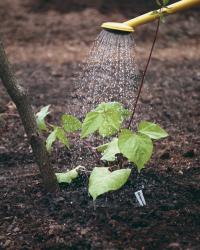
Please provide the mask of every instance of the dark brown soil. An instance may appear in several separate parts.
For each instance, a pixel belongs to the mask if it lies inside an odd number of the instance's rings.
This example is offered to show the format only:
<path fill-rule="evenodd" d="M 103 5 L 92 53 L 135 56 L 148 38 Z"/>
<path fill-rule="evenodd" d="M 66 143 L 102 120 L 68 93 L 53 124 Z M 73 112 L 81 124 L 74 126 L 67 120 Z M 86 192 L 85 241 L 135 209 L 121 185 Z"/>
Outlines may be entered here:
<path fill-rule="evenodd" d="M 169 138 L 156 144 L 152 160 L 139 177 L 133 169 L 131 178 L 121 190 L 104 195 L 97 200 L 95 207 L 87 192 L 88 177 L 83 173 L 71 186 L 62 186 L 61 191 L 56 197 L 52 197 L 44 192 L 38 170 L 35 164 L 17 112 L 2 86 L 0 84 L 0 186 L 1 190 L 0 203 L 0 249 L 141 249 L 145 250 L 168 249 L 200 249 L 200 92 L 200 51 L 199 8 L 169 17 L 166 24 L 161 26 L 160 34 L 147 78 L 140 105 L 145 107 L 151 119 L 160 123 L 170 134 Z M 49 119 L 52 123 L 58 121 L 59 114 L 72 111 L 75 107 L 68 104 L 72 98 L 79 102 L 78 96 L 74 95 L 71 80 L 81 61 L 85 58 L 92 41 L 100 30 L 99 26 L 105 20 L 125 20 L 151 8 L 151 4 L 145 5 L 145 1 L 136 1 L 135 5 L 131 5 L 131 1 L 85 1 L 6 0 L 0 2 L 0 32 L 6 46 L 6 50 L 18 77 L 29 90 L 35 111 L 48 104 L 52 105 L 52 113 Z M 70 151 L 59 146 L 53 153 L 52 160 L 56 171 L 69 169 L 80 164 L 92 168 L 96 164 L 95 159 L 91 152 L 77 141 Z M 142 70 L 151 45 L 155 24 L 148 24 L 135 32 L 137 47 L 138 62 Z M 138 207 L 134 197 L 134 192 L 142 187 L 148 205 L 144 208 Z"/>

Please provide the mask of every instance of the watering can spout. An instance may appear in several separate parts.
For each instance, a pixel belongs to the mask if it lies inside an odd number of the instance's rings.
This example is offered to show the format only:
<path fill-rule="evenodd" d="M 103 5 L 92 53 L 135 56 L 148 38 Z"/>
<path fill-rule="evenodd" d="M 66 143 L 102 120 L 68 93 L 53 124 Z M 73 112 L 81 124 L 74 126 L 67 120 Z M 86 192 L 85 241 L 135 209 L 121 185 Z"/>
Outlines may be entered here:
<path fill-rule="evenodd" d="M 173 14 L 177 12 L 185 10 L 200 5 L 200 0 L 182 0 L 168 6 L 163 7 L 160 9 L 156 11 L 152 11 L 148 13 L 142 15 L 130 20 L 123 23 L 111 22 L 107 22 L 102 24 L 101 27 L 105 29 L 111 30 L 115 30 L 127 32 L 133 32 L 137 26 L 143 25 L 143 24 L 151 22 L 159 18 L 161 14 L 167 15 L 169 14 Z"/>

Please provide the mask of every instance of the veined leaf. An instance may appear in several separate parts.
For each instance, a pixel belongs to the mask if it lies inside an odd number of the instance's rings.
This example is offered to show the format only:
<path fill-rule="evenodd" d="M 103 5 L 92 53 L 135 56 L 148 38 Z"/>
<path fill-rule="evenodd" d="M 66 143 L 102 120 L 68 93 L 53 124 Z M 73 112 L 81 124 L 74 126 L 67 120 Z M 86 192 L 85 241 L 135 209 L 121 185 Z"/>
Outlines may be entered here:
<path fill-rule="evenodd" d="M 99 130 L 99 134 L 103 136 L 103 137 L 108 136 L 110 136 L 116 133 L 119 129 L 122 123 L 123 119 L 122 113 L 118 112 L 120 111 L 118 110 L 113 107 L 104 112 L 103 117 L 103 123 L 100 125 Z"/>
<path fill-rule="evenodd" d="M 81 122 L 75 117 L 71 115 L 65 114 L 63 116 L 62 114 L 61 121 L 65 131 L 68 132 L 74 132 L 80 129 L 81 127 Z"/>
<path fill-rule="evenodd" d="M 69 143 L 67 138 L 63 129 L 59 127 L 54 127 L 54 129 L 49 135 L 46 141 L 46 147 L 49 152 L 51 151 L 53 143 L 57 140 L 55 139 L 57 139 L 63 144 L 68 147 L 69 147 Z"/>
<path fill-rule="evenodd" d="M 67 138 L 63 129 L 59 127 L 57 127 L 56 136 L 59 141 L 66 146 L 69 147 L 69 143 Z"/>
<path fill-rule="evenodd" d="M 103 118 L 102 114 L 94 111 L 90 112 L 86 115 L 86 117 L 83 122 L 82 127 L 81 138 L 87 137 L 89 135 L 93 133 L 99 129 L 99 127 L 103 122 Z"/>
<path fill-rule="evenodd" d="M 79 166 L 71 170 L 66 172 L 58 173 L 55 174 L 57 178 L 58 183 L 66 183 L 70 184 L 72 181 L 73 180 L 78 177 L 78 169 L 83 168 L 82 166 Z"/>
<path fill-rule="evenodd" d="M 140 122 L 140 123 L 138 127 L 138 132 L 146 135 L 153 139 L 159 139 L 164 138 L 168 136 L 167 132 L 158 125 L 150 122 L 144 121 Z"/>
<path fill-rule="evenodd" d="M 129 130 L 125 129 L 126 130 L 123 130 L 119 137 L 118 144 L 121 153 L 130 161 L 136 164 L 137 167 L 139 171 L 141 170 L 151 157 L 153 149 L 153 145 L 152 141 L 148 136 L 140 134 L 133 133 Z"/>
<path fill-rule="evenodd" d="M 95 110 L 88 113 L 86 116 L 85 120 L 83 121 L 82 128 L 81 138 L 87 137 L 88 135 L 93 133 L 97 130 L 101 136 L 105 137 L 106 136 L 110 136 L 116 133 L 119 129 L 124 119 L 130 115 L 130 112 L 129 112 L 125 109 L 123 107 L 120 103 L 116 102 L 110 102 L 108 103 L 103 103 L 99 104 Z"/>
<path fill-rule="evenodd" d="M 100 195 L 105 193 L 109 191 L 113 191 L 118 189 L 122 187 L 127 181 L 130 175 L 131 171 L 131 169 L 123 169 L 110 172 L 108 168 L 104 167 L 95 167 L 92 172 L 89 179 L 89 192 L 93 199 L 94 201 Z"/>
<path fill-rule="evenodd" d="M 101 160 L 111 161 L 115 161 L 115 155 L 119 153 L 120 153 L 120 151 L 118 145 L 118 138 L 114 138 L 108 145 L 106 149 L 103 152 Z"/>
<path fill-rule="evenodd" d="M 50 113 L 49 110 L 50 105 L 44 107 L 37 113 L 36 114 L 36 121 L 39 129 L 42 130 L 46 130 L 46 131 L 48 130 L 46 125 L 45 122 L 45 117 Z"/>

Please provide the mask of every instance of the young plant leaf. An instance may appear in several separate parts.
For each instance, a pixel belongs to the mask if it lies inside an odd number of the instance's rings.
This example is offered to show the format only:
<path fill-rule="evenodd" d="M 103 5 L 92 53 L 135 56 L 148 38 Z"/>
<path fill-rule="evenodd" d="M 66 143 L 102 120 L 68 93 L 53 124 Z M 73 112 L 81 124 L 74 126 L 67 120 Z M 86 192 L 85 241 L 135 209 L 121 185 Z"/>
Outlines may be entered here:
<path fill-rule="evenodd" d="M 114 138 L 108 145 L 106 149 L 103 152 L 101 160 L 111 161 L 115 161 L 115 155 L 119 153 L 120 153 L 120 151 L 118 145 L 118 138 Z"/>
<path fill-rule="evenodd" d="M 62 128 L 58 127 L 57 126 L 56 135 L 57 139 L 64 145 L 68 147 L 69 149 L 69 143 L 67 138 L 65 134 L 65 132 Z"/>
<path fill-rule="evenodd" d="M 83 122 L 82 127 L 81 138 L 87 137 L 89 135 L 93 133 L 98 130 L 100 126 L 103 122 L 103 118 L 102 114 L 98 113 L 99 112 L 91 111 L 93 112 L 89 112 L 86 116 L 86 117 Z"/>
<path fill-rule="evenodd" d="M 104 118 L 103 123 L 100 125 L 99 130 L 99 134 L 104 137 L 106 136 L 110 136 L 116 133 L 119 129 L 121 125 L 122 121 L 122 117 L 120 113 L 113 111 L 109 110 L 111 111 L 106 112 Z"/>
<path fill-rule="evenodd" d="M 89 179 L 89 192 L 93 199 L 94 201 L 100 195 L 105 193 L 109 191 L 113 191 L 118 189 L 122 187 L 127 181 L 130 175 L 131 171 L 131 169 L 122 169 L 111 172 L 110 172 L 108 168 L 104 167 L 95 167 L 92 172 Z"/>
<path fill-rule="evenodd" d="M 153 139 L 159 139 L 164 138 L 168 136 L 167 132 L 158 125 L 157 124 L 145 121 L 144 121 L 140 122 L 140 123 L 138 127 L 138 132 L 142 134 L 146 135 Z"/>
<path fill-rule="evenodd" d="M 119 137 L 118 141 L 118 145 L 121 153 L 130 161 L 136 164 L 137 167 L 139 171 L 141 170 L 151 157 L 153 149 L 153 145 L 152 141 L 148 136 L 140 134 L 133 133 L 129 130 L 125 129 L 126 130 L 123 130 Z"/>
<path fill-rule="evenodd" d="M 119 129 L 124 119 L 130 115 L 130 112 L 129 112 L 125 109 L 123 107 L 120 103 L 116 102 L 110 102 L 108 103 L 103 103 L 99 104 L 95 110 L 90 112 L 87 114 L 85 119 L 83 122 L 82 129 L 81 138 L 87 137 L 88 135 L 93 133 L 97 130 L 101 136 L 105 137 L 106 136 L 110 136 L 116 133 Z"/>
<path fill-rule="evenodd" d="M 36 114 L 36 120 L 38 127 L 40 130 L 44 130 L 46 131 L 48 130 L 46 125 L 45 122 L 45 117 L 50 113 L 49 110 L 50 105 L 48 105 L 44 107 L 37 113 Z"/>
<path fill-rule="evenodd" d="M 53 130 L 49 135 L 46 140 L 46 147 L 48 152 L 50 152 L 52 148 L 52 144 L 56 141 L 57 136 L 56 132 L 57 134 L 57 128 Z"/>
<path fill-rule="evenodd" d="M 69 171 L 60 173 L 55 173 L 55 174 L 57 178 L 58 183 L 66 183 L 70 184 L 74 179 L 78 177 L 78 171 L 80 168 L 84 168 L 81 166 L 79 166 Z"/>
<path fill-rule="evenodd" d="M 57 139 L 63 144 L 68 147 L 69 147 L 69 143 L 67 138 L 63 129 L 59 127 L 54 127 L 54 129 L 49 135 L 46 141 L 46 147 L 49 152 L 51 151 L 53 143 L 57 140 L 55 139 Z"/>
<path fill-rule="evenodd" d="M 81 122 L 75 117 L 71 115 L 65 114 L 63 116 L 62 114 L 61 121 L 65 131 L 68 132 L 74 132 L 80 129 L 81 129 Z"/>

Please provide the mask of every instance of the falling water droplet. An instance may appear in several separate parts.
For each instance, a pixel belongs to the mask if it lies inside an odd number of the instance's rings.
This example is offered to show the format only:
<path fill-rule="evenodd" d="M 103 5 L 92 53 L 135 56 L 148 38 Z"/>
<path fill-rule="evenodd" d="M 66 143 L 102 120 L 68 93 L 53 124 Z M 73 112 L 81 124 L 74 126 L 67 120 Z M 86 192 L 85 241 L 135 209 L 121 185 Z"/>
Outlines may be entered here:
<path fill-rule="evenodd" d="M 76 84 L 78 84 L 79 98 L 81 100 L 82 104 L 79 112 L 84 114 L 102 102 L 119 101 L 126 107 L 130 109 L 133 107 L 137 92 L 138 86 L 138 77 L 139 75 L 135 58 L 135 42 L 132 34 L 110 32 L 103 30 L 96 39 L 91 49 L 87 60 L 80 75 L 78 81 L 76 78 Z"/>

